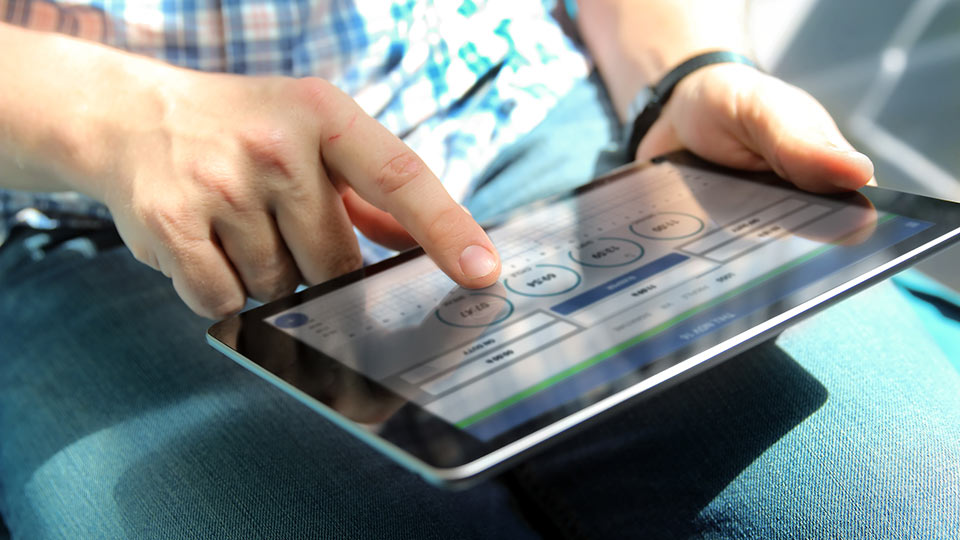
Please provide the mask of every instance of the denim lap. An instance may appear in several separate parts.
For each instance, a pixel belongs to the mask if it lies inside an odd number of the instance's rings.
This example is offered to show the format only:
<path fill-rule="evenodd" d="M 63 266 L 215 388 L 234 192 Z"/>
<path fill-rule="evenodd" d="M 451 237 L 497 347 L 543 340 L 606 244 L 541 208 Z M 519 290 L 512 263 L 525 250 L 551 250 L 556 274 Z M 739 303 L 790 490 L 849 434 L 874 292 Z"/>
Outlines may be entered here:
<path fill-rule="evenodd" d="M 115 248 L 90 259 L 74 250 L 58 249 L 39 262 L 30 262 L 16 242 L 0 250 L 0 335 L 4 350 L 0 381 L 0 508 L 15 538 L 135 538 L 218 537 L 229 538 L 453 538 L 525 537 L 531 535 L 522 520 L 501 511 L 510 506 L 510 495 L 496 482 L 459 494 L 437 490 L 338 429 L 291 398 L 208 347 L 203 340 L 208 321 L 189 313 L 163 276 L 135 261 L 125 248 Z"/>
<path fill-rule="evenodd" d="M 551 518 L 557 532 L 601 538 L 800 538 L 945 537 L 960 528 L 960 379 L 892 288 L 883 283 L 786 331 L 778 338 L 636 404 L 533 457 L 518 471 L 511 491 L 495 480 L 461 493 L 435 489 L 336 428 L 289 397 L 209 348 L 202 339 L 209 321 L 191 315 L 163 276 L 137 263 L 123 247 L 99 251 L 61 246 L 35 262 L 22 241 L 0 247 L 0 511 L 15 537 L 434 538 L 536 538 L 528 521 L 533 513 Z M 606 153 L 617 127 L 594 84 L 577 87 L 548 120 L 491 167 L 487 185 L 467 203 L 478 218 L 570 186 L 617 163 Z"/>
<path fill-rule="evenodd" d="M 884 282 L 784 332 L 781 336 L 648 398 L 531 461 L 529 468 L 545 490 L 563 495 L 558 504 L 563 514 L 600 538 L 632 537 L 665 538 L 950 538 L 960 527 L 960 378 L 889 282 Z"/>

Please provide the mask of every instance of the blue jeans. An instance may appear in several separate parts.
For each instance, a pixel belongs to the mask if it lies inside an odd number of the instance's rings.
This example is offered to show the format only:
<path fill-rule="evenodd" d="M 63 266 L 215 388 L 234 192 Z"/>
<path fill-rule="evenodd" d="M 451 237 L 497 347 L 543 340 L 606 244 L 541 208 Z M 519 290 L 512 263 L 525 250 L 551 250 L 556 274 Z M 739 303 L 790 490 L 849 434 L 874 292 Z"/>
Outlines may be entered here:
<path fill-rule="evenodd" d="M 886 282 L 787 330 L 777 338 L 595 424 L 500 477 L 463 492 L 446 492 L 429 486 L 205 345 L 203 335 L 209 322 L 188 312 L 163 276 L 136 262 L 110 232 L 22 232 L 0 249 L 0 514 L 15 538 L 535 538 L 540 537 L 659 538 L 950 538 L 960 529 L 960 379 L 897 292 Z M 468 204 L 478 217 L 579 182 L 609 165 L 603 152 L 615 129 L 594 84 L 578 86 L 549 119 L 492 168 L 486 185 Z"/>

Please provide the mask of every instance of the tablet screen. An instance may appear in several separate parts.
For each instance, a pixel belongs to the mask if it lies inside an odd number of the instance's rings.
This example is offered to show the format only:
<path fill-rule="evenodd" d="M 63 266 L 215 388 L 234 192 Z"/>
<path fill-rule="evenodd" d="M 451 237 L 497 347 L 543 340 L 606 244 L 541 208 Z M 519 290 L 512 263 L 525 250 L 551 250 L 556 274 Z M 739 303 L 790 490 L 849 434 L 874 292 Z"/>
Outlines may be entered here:
<path fill-rule="evenodd" d="M 721 172 L 663 161 L 598 184 L 573 196 L 520 212 L 489 232 L 501 254 L 503 271 L 498 284 L 478 291 L 459 288 L 427 258 L 421 255 L 288 308 L 259 317 L 261 321 L 377 383 L 481 441 L 489 441 L 573 401 L 582 404 L 607 396 L 613 383 L 646 368 L 697 341 L 700 351 L 731 335 L 728 329 L 770 317 L 769 307 L 835 273 L 934 226 L 933 222 L 875 208 L 864 196 L 820 197 L 777 184 L 737 180 Z M 357 420 L 375 423 L 384 419 L 372 414 Z"/>

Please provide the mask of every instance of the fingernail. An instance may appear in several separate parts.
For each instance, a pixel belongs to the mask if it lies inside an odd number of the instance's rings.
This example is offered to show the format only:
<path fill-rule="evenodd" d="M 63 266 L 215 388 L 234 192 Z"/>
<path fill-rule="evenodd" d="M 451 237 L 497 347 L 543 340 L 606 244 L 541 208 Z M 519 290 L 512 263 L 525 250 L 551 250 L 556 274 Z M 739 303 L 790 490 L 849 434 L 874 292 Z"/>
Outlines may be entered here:
<path fill-rule="evenodd" d="M 464 276 L 469 279 L 474 279 L 483 277 L 488 275 L 495 270 L 497 263 L 495 256 L 490 251 L 483 247 L 478 245 L 470 245 L 462 253 L 459 260 L 460 267 Z"/>

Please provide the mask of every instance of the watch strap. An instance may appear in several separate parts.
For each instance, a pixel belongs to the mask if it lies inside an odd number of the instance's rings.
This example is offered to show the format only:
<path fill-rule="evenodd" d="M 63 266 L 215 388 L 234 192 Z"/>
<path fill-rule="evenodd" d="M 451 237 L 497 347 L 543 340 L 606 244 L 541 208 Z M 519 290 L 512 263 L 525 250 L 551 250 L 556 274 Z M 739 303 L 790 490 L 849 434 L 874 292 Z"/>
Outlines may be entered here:
<path fill-rule="evenodd" d="M 729 51 L 712 51 L 694 56 L 684 61 L 669 72 L 655 85 L 646 87 L 639 92 L 631 104 L 630 116 L 635 118 L 631 126 L 627 149 L 627 156 L 629 160 L 633 160 L 642 139 L 659 117 L 664 106 L 678 83 L 688 75 L 703 67 L 720 63 L 737 63 L 747 65 L 755 68 L 756 64 L 749 58 L 741 54 Z M 637 113 L 642 103 L 644 109 Z"/>

